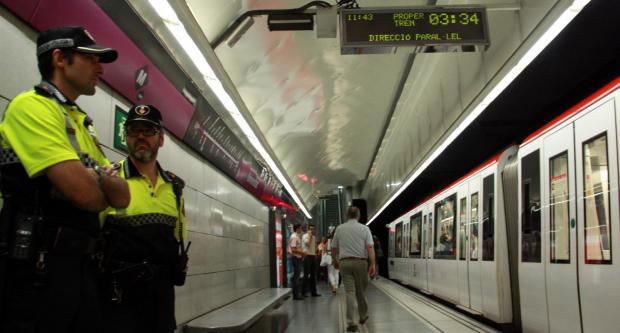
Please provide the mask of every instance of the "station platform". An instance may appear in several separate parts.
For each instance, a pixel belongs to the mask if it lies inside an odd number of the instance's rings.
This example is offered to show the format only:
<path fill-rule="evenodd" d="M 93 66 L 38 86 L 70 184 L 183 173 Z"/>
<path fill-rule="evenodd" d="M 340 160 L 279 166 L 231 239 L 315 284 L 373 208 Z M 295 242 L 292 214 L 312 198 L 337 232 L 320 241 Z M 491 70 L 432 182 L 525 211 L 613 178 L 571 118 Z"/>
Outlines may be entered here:
<path fill-rule="evenodd" d="M 483 332 L 494 333 L 499 331 L 415 292 L 385 278 L 381 278 L 370 282 L 367 294 L 369 305 L 369 319 L 364 326 L 360 326 L 359 332 L 412 332 L 421 333 L 434 332 L 457 333 Z M 288 300 L 279 308 L 271 311 L 245 332 L 258 333 L 266 332 L 311 333 L 338 333 L 346 331 L 346 304 L 344 287 L 342 285 L 336 295 L 332 295 L 324 282 L 320 282 L 318 287 L 321 297 L 309 297 L 301 301 Z"/>

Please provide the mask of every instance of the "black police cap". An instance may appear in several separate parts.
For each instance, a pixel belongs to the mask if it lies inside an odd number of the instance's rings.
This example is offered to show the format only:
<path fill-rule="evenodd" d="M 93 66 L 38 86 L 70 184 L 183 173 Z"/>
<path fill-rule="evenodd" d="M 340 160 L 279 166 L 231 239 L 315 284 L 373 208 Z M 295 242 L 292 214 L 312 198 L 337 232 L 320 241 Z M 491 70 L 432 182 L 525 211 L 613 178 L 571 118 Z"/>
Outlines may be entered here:
<path fill-rule="evenodd" d="M 139 121 L 143 121 L 161 127 L 163 126 L 163 121 L 162 116 L 160 111 L 152 105 L 138 105 L 131 107 L 128 113 L 127 118 L 125 122 L 125 126 L 128 126 L 128 124 Z"/>
<path fill-rule="evenodd" d="M 65 27 L 49 29 L 40 33 L 37 39 L 37 55 L 38 57 L 47 52 L 57 49 L 73 49 L 81 53 L 85 53 L 94 54 L 99 56 L 99 62 L 104 63 L 109 63 L 115 61 L 118 56 L 118 52 L 114 49 L 96 44 L 95 40 L 85 28 L 77 26 Z"/>

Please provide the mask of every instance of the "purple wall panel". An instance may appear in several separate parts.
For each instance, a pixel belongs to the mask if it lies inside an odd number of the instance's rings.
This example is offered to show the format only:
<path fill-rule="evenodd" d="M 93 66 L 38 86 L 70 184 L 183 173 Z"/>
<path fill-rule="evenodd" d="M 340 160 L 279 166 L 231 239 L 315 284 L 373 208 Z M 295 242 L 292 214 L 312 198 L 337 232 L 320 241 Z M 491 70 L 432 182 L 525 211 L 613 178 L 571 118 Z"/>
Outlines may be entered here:
<path fill-rule="evenodd" d="M 177 137 L 182 138 L 191 118 L 194 108 L 143 53 L 105 13 L 93 0 L 65 0 L 61 1 L 47 0 L 34 1 L 14 0 L 0 0 L 1 3 L 28 22 L 39 31 L 54 27 L 72 25 L 78 25 L 86 27 L 99 44 L 109 46 L 118 50 L 119 57 L 115 63 L 104 65 L 105 73 L 102 78 L 107 83 L 123 96 L 133 103 L 137 102 L 137 91 L 135 87 L 134 78 L 136 70 L 148 65 L 149 78 L 148 84 L 138 90 L 145 96 L 139 102 L 154 105 L 162 111 L 165 122 L 166 128 Z M 34 13 L 29 15 L 34 8 Z"/>
<path fill-rule="evenodd" d="M 16 1 L 4 0 L 0 0 L 0 4 L 6 6 L 7 8 L 25 21 L 29 22 L 29 21 L 37 6 L 42 0 L 21 0 Z"/>
<path fill-rule="evenodd" d="M 145 104 L 153 104 L 162 111 L 166 127 L 171 133 L 183 140 L 195 109 L 168 80 L 146 56 L 107 15 L 93 0 L 0 0 L 0 3 L 39 31 L 54 27 L 73 25 L 84 26 L 94 37 L 99 44 L 115 48 L 119 53 L 119 57 L 113 64 L 104 64 L 105 75 L 101 78 L 116 91 L 131 102 L 136 104 L 138 92 L 142 93 L 144 97 L 139 102 Z M 230 176 L 251 193 L 267 204 L 284 206 L 294 209 L 291 205 L 281 200 L 270 186 L 266 186 L 265 182 L 252 167 L 252 163 L 242 160 L 239 170 L 230 170 Z M 137 90 L 134 79 L 136 71 L 147 66 L 149 76 L 147 84 Z"/>

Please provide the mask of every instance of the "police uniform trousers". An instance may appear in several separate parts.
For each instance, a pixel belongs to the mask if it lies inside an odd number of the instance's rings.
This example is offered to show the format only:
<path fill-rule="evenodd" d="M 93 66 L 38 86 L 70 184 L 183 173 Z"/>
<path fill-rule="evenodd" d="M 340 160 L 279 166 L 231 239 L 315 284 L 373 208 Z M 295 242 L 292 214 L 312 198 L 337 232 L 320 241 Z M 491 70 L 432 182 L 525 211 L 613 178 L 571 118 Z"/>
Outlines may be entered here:
<path fill-rule="evenodd" d="M 43 270 L 35 270 L 33 261 L 18 261 L 9 259 L 7 266 L 7 277 L 6 294 L 3 300 L 3 311 L 0 323 L 0 332 L 21 333 L 68 333 L 101 332 L 101 315 L 98 303 L 97 274 L 97 266 L 89 257 L 83 254 L 62 254 L 50 252 L 45 257 L 45 266 Z"/>
<path fill-rule="evenodd" d="M 105 333 L 173 333 L 176 327 L 174 312 L 175 301 L 174 288 L 171 278 L 171 271 L 168 265 L 157 265 L 152 279 L 148 281 L 137 281 L 129 285 L 120 285 L 122 295 L 119 304 L 110 300 L 110 293 L 102 293 L 102 309 Z M 110 281 L 105 281 L 106 286 L 110 285 Z"/>

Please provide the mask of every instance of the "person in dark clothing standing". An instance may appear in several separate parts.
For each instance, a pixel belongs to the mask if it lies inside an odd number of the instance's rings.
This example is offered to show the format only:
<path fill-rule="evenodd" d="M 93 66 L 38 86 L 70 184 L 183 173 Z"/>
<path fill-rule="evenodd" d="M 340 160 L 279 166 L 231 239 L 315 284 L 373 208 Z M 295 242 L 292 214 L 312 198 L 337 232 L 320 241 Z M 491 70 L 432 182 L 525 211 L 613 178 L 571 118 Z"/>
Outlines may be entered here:
<path fill-rule="evenodd" d="M 184 244 L 185 234 L 183 191 L 183 181 L 171 172 L 163 170 L 157 161 L 158 150 L 164 143 L 163 123 L 160 111 L 151 105 L 136 105 L 129 110 L 125 128 L 129 157 L 120 163 L 119 173 L 129 184 L 131 199 L 129 206 L 125 209 L 109 208 L 101 214 L 107 242 L 105 265 L 106 273 L 102 278 L 102 304 L 105 333 L 171 333 L 176 329 L 174 312 L 175 306 L 174 285 L 183 285 L 187 261 L 187 249 Z"/>
<path fill-rule="evenodd" d="M 303 263 L 304 268 L 303 293 L 305 297 L 309 291 L 313 297 L 317 297 L 321 295 L 317 293 L 316 286 L 317 263 L 316 250 L 316 237 L 314 234 L 315 226 L 309 223 L 307 232 L 302 236 L 302 248 L 305 255 Z"/>
<path fill-rule="evenodd" d="M 126 207 L 129 201 L 128 183 L 118 177 L 101 149 L 91 119 L 75 102 L 80 95 L 94 95 L 99 77 L 104 74 L 101 63 L 112 63 L 117 57 L 117 50 L 97 45 L 87 30 L 81 27 L 64 27 L 43 31 L 37 38 L 38 65 L 42 80 L 33 90 L 19 94 L 9 104 L 0 127 L 0 187 L 4 201 L 0 218 L 0 332 L 31 333 L 68 333 L 101 332 L 96 279 L 97 265 L 94 259 L 100 228 L 97 214 L 109 206 L 120 208 Z"/>

